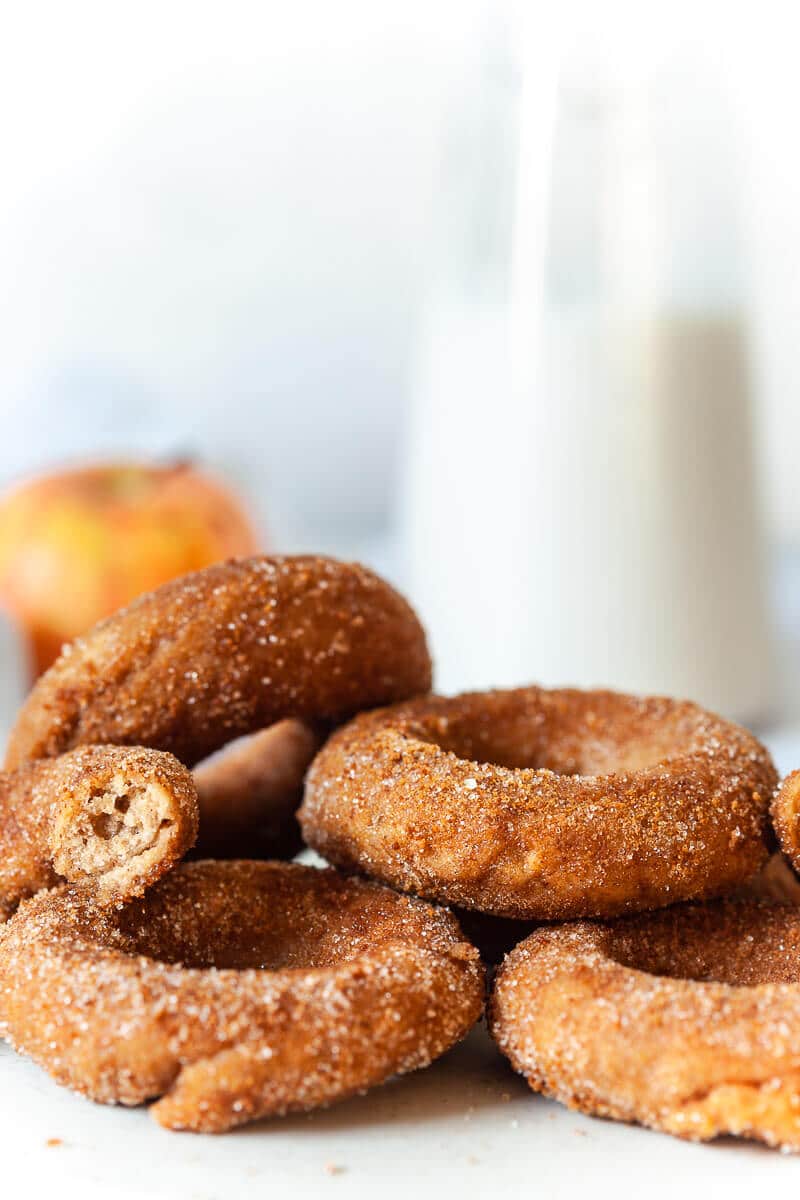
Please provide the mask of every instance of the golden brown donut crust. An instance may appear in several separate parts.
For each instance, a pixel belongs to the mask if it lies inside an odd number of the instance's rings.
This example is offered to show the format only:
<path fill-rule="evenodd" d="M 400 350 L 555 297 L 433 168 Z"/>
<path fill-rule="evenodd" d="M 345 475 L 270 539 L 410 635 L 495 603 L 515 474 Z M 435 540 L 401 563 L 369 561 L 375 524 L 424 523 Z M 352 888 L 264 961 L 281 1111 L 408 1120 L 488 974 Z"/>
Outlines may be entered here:
<path fill-rule="evenodd" d="M 150 1112 L 160 1123 L 174 1129 L 219 1132 L 259 1117 L 315 1108 L 427 1064 L 464 1036 L 481 1014 L 484 976 L 477 954 L 449 913 L 368 882 L 293 864 L 233 861 L 184 863 L 159 882 L 145 897 L 121 909 L 96 909 L 78 890 L 65 888 L 43 893 L 24 903 L 0 933 L 0 1027 L 9 1042 L 45 1068 L 58 1081 L 100 1102 L 133 1105 L 161 1096 Z"/>
<path fill-rule="evenodd" d="M 777 791 L 772 802 L 771 811 L 773 825 L 781 849 L 796 871 L 800 871 L 800 769 L 786 777 Z"/>
<path fill-rule="evenodd" d="M 539 929 L 511 952 L 499 970 L 490 1006 L 489 1027 L 500 1049 L 535 1090 L 586 1113 L 636 1122 L 692 1140 L 707 1140 L 723 1134 L 740 1135 L 792 1150 L 800 1150 L 800 908 L 730 900 L 686 905 L 606 924 L 578 923 Z"/>
<path fill-rule="evenodd" d="M 800 904 L 800 881 L 781 852 L 774 852 L 758 873 L 734 893 L 738 898 L 748 899 L 768 900 L 783 904 Z"/>
<path fill-rule="evenodd" d="M 83 748 L 0 775 L 0 922 L 8 918 L 22 899 L 56 883 L 61 875 L 92 889 L 99 903 L 122 901 L 133 895 L 139 895 L 186 853 L 196 838 L 198 822 L 197 796 L 190 773 L 172 755 L 143 748 L 98 746 Z"/>
<path fill-rule="evenodd" d="M 531 688 L 418 699 L 359 717 L 333 735 L 312 764 L 299 817 L 306 842 L 335 865 L 365 873 L 426 898 L 516 919 L 553 919 L 615 915 L 726 892 L 752 875 L 766 858 L 767 807 L 777 778 L 768 752 L 750 733 L 690 703 L 658 698 L 638 698 L 606 691 L 548 690 Z"/>
<path fill-rule="evenodd" d="M 232 744 L 196 767 L 193 773 L 200 809 L 200 828 L 195 854 L 200 857 L 292 858 L 302 847 L 302 838 L 295 814 L 302 798 L 304 776 L 323 739 L 322 731 L 297 720 L 286 720 Z"/>
<path fill-rule="evenodd" d="M 186 576 L 143 596 L 73 643 L 35 685 L 11 733 L 5 766 L 12 769 L 26 761 L 52 756 L 83 744 L 105 743 L 142 745 L 168 751 L 191 767 L 231 740 L 289 717 L 341 721 L 355 712 L 429 690 L 431 668 L 423 630 L 409 605 L 394 589 L 366 568 L 321 557 L 259 557 L 229 561 Z"/>

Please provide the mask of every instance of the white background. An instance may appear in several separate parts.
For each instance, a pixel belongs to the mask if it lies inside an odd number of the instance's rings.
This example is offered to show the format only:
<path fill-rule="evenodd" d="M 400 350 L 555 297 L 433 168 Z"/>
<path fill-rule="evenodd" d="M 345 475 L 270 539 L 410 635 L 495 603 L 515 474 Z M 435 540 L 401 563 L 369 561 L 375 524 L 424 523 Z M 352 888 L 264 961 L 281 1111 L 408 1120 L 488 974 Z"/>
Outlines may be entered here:
<path fill-rule="evenodd" d="M 431 257 L 430 236 L 447 104 L 470 77 L 471 63 L 512 4 L 413 0 L 203 4 L 179 0 L 131 5 L 35 0 L 5 8 L 0 54 L 0 336 L 0 477 L 12 477 L 36 463 L 114 445 L 194 450 L 228 468 L 262 502 L 281 538 L 321 536 L 331 524 L 362 532 L 384 527 L 392 514 L 403 426 Z M 794 125 L 800 96 L 791 5 L 732 6 L 706 2 L 654 11 L 631 4 L 530 6 L 543 26 L 570 11 L 575 29 L 610 47 L 624 66 L 670 38 L 721 78 L 730 94 L 744 159 L 741 198 L 747 230 L 749 289 L 764 485 L 774 538 L 800 541 L 800 490 L 793 485 L 800 420 L 797 330 L 800 325 L 800 178 Z"/>

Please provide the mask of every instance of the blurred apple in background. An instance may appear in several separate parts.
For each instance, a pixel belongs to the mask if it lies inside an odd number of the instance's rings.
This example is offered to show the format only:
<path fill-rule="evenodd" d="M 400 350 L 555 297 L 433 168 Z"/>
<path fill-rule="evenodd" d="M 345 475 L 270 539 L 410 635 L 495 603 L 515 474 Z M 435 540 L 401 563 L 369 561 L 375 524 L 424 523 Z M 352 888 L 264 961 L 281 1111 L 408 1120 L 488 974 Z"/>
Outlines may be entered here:
<path fill-rule="evenodd" d="M 0 498 L 0 600 L 30 640 L 31 665 L 37 674 L 46 669 L 66 643 L 130 600 L 172 578 L 229 557 L 259 550 L 257 535 L 239 503 L 229 491 L 188 464 L 108 463 L 61 471 L 24 482 Z"/>

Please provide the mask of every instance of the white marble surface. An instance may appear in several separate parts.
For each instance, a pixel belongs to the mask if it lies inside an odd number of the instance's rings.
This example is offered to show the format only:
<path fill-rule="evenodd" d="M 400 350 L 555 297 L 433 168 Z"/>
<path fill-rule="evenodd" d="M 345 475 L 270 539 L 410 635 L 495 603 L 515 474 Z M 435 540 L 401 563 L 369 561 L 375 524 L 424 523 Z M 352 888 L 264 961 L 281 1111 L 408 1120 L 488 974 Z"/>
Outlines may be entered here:
<path fill-rule="evenodd" d="M 63 1199 L 119 1196 L 235 1200 L 262 1195 L 309 1197 L 437 1197 L 454 1187 L 465 1197 L 520 1195 L 550 1197 L 626 1196 L 641 1191 L 648 1196 L 745 1195 L 766 1186 L 790 1189 L 800 1184 L 800 1160 L 727 1139 L 709 1146 L 695 1146 L 637 1128 L 581 1117 L 533 1094 L 509 1071 L 481 1029 L 432 1068 L 324 1112 L 260 1124 L 220 1137 L 166 1133 L 144 1111 L 97 1107 L 55 1086 L 49 1078 L 6 1048 L 0 1051 L 0 1150 L 4 1196 L 43 1196 L 52 1191 Z"/>

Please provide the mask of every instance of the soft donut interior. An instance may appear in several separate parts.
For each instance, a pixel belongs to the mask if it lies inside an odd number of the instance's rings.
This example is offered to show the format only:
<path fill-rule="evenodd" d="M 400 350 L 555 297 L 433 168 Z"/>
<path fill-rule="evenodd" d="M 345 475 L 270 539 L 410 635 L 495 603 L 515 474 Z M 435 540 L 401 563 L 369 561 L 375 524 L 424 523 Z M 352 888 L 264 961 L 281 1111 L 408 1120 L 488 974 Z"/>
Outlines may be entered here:
<path fill-rule="evenodd" d="M 166 789 L 155 781 L 137 781 L 127 777 L 124 771 L 117 771 L 101 786 L 89 786 L 78 792 L 70 804 L 57 814 L 51 839 L 54 866 L 57 872 L 73 882 L 97 882 L 105 890 L 125 892 L 130 881 L 141 875 L 146 875 L 150 867 L 161 861 L 178 815 L 174 799 Z"/>
<path fill-rule="evenodd" d="M 615 693 L 528 691 L 524 690 L 460 697 L 456 710 L 422 719 L 416 731 L 420 737 L 464 759 L 513 768 L 547 769 L 559 774 L 589 776 L 644 769 L 690 749 L 696 733 L 694 715 L 659 701 L 645 701 Z"/>
<path fill-rule="evenodd" d="M 683 905 L 656 915 L 619 922 L 608 930 L 607 949 L 614 959 L 623 965 L 655 975 L 687 980 L 716 982 L 739 986 L 800 982 L 800 909 L 794 906 L 761 904 L 757 902 L 731 902 L 722 904 Z"/>

